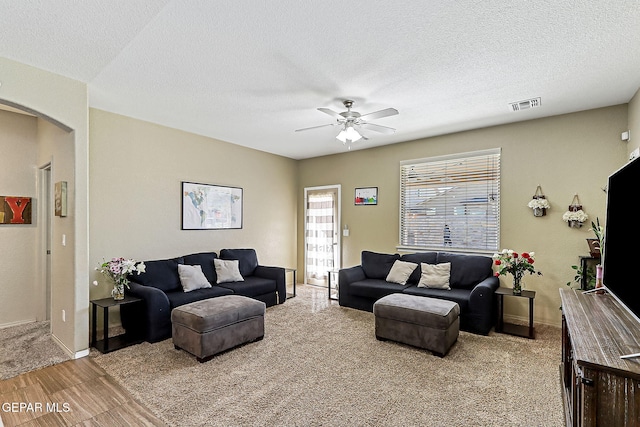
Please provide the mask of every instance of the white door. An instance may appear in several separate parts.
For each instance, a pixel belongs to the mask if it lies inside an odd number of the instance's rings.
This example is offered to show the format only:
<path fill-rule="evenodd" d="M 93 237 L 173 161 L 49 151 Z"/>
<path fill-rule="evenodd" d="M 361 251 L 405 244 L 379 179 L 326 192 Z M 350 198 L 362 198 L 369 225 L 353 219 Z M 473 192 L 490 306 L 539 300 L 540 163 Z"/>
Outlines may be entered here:
<path fill-rule="evenodd" d="M 340 202 L 341 190 L 340 185 L 305 188 L 305 283 L 328 287 L 327 281 L 329 272 L 340 268 Z"/>

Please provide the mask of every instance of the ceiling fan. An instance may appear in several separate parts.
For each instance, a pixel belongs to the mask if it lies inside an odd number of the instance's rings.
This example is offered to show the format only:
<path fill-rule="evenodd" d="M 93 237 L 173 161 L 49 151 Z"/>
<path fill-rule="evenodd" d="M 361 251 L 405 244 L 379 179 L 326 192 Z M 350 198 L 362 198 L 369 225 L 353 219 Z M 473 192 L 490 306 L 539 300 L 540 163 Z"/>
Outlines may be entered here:
<path fill-rule="evenodd" d="M 398 111 L 393 108 L 389 108 L 361 115 L 360 113 L 351 110 L 354 101 L 350 100 L 344 100 L 343 104 L 348 110 L 340 113 L 327 108 L 318 108 L 318 110 L 335 118 L 337 122 L 328 124 L 310 127 L 296 130 L 296 132 L 305 131 L 330 126 L 340 126 L 342 131 L 335 137 L 344 144 L 350 145 L 353 142 L 363 139 L 367 140 L 368 138 L 362 134 L 362 130 L 369 130 L 385 134 L 391 134 L 395 132 L 394 128 L 379 125 L 367 122 L 367 120 L 377 119 L 390 116 L 397 115 Z"/>

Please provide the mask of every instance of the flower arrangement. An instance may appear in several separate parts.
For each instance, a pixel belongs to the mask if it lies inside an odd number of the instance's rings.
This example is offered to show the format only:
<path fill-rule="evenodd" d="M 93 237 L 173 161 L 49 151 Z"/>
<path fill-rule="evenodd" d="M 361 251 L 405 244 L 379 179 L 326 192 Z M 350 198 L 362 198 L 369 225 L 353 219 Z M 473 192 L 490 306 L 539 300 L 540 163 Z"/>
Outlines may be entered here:
<path fill-rule="evenodd" d="M 522 289 L 522 285 L 521 280 L 525 273 L 541 275 L 543 274 L 535 270 L 534 263 L 535 252 L 524 252 L 520 254 L 510 249 L 503 249 L 500 253 L 493 254 L 494 264 L 497 267 L 497 271 L 495 272 L 495 276 L 505 275 L 508 273 L 512 274 L 514 278 L 513 287 L 514 294 L 519 295 Z"/>
<path fill-rule="evenodd" d="M 124 299 L 124 287 L 129 288 L 129 284 L 128 275 L 135 273 L 140 274 L 144 272 L 146 267 L 144 262 L 138 262 L 132 259 L 127 259 L 120 257 L 118 257 L 102 263 L 95 269 L 104 275 L 114 283 L 114 288 L 112 291 L 112 296 L 116 299 Z M 92 283 L 96 286 L 99 284 L 97 280 Z"/>
<path fill-rule="evenodd" d="M 585 222 L 588 218 L 588 215 L 581 209 L 580 209 L 576 211 L 566 211 L 563 215 L 563 220 L 568 223 L 572 221 L 578 222 L 581 224 Z"/>
<path fill-rule="evenodd" d="M 545 198 L 534 198 L 528 203 L 528 207 L 532 209 L 550 209 L 550 205 L 547 199 Z"/>

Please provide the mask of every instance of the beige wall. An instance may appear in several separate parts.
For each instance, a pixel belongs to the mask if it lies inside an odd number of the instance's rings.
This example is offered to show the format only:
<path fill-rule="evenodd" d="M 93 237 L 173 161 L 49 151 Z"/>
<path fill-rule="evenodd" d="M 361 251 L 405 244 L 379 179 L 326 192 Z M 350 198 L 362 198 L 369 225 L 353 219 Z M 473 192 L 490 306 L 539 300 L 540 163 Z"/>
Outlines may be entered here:
<path fill-rule="evenodd" d="M 537 265 L 544 275 L 540 277 L 525 276 L 526 288 L 536 291 L 535 316 L 537 322 L 560 325 L 559 290 L 574 277 L 571 265 L 577 264 L 579 255 L 588 255 L 587 237 L 592 237 L 588 224 L 580 229 L 570 229 L 561 218 L 576 192 L 591 219 L 604 219 L 606 195 L 603 191 L 608 174 L 622 165 L 627 157 L 627 145 L 620 141 L 620 133 L 627 127 L 627 105 L 606 108 L 488 128 L 306 160 L 299 161 L 298 204 L 298 267 L 301 272 L 304 266 L 303 229 L 303 191 L 305 187 L 335 184 L 342 184 L 342 223 L 349 226 L 351 236 L 342 238 L 343 267 L 360 264 L 360 251 L 369 250 L 394 253 L 398 242 L 399 200 L 399 161 L 493 148 L 502 148 L 501 211 L 501 246 L 519 251 L 536 251 Z M 535 218 L 527 205 L 539 184 L 552 205 L 546 217 Z M 354 206 L 353 199 L 355 187 L 379 186 L 378 206 Z M 506 309 L 509 316 L 525 318 L 525 307 L 517 301 L 508 300 Z M 503 285 L 510 286 L 509 279 L 502 277 Z"/>
<path fill-rule="evenodd" d="M 34 117 L 0 110 L 0 196 L 26 196 L 32 198 L 32 225 L 0 225 L 0 301 L 0 326 L 7 326 L 36 320 L 38 314 L 31 298 L 24 298 L 24 295 L 34 295 L 36 280 L 36 245 L 38 233 L 37 223 L 38 201 L 36 186 L 37 119 Z"/>
<path fill-rule="evenodd" d="M 260 264 L 294 267 L 296 259 L 296 161 L 285 158 L 103 111 L 90 109 L 90 194 L 90 262 L 92 267 L 106 259 L 119 256 L 141 260 L 162 259 L 196 252 L 245 247 L 256 248 Z M 181 230 L 181 181 L 185 181 L 243 187 L 243 228 L 238 230 Z M 112 285 L 93 271 L 91 280 L 97 279 L 101 284 L 97 287 L 91 286 L 91 298 L 109 296 Z"/>
<path fill-rule="evenodd" d="M 52 330 L 57 331 L 56 336 L 63 343 L 73 342 L 75 332 L 73 328 L 69 328 L 66 324 L 75 324 L 77 315 L 75 307 L 75 289 L 67 285 L 74 282 L 74 270 L 68 267 L 74 265 L 74 258 L 76 245 L 75 240 L 75 173 L 74 135 L 44 120 L 39 118 L 37 123 L 38 133 L 38 159 L 37 163 L 40 167 L 51 164 L 51 188 L 59 181 L 67 181 L 67 202 L 68 212 L 66 217 L 55 216 L 51 212 L 51 273 L 50 306 Z M 44 267 L 38 270 L 41 274 L 36 286 L 36 295 L 42 298 L 46 296 L 46 280 Z M 38 250 L 43 248 L 44 229 L 40 228 Z M 39 211 L 40 226 L 44 224 L 43 212 Z M 64 321 L 62 315 L 63 309 L 65 313 Z M 53 209 L 53 197 L 50 203 Z M 63 246 L 63 235 L 65 242 Z"/>
<path fill-rule="evenodd" d="M 631 133 L 631 140 L 627 143 L 628 147 L 628 151 L 629 155 L 636 149 L 640 148 L 640 88 L 630 101 L 628 105 L 628 128 Z"/>
<path fill-rule="evenodd" d="M 23 107 L 48 120 L 63 125 L 70 135 L 68 141 L 73 146 L 64 148 L 72 151 L 71 167 L 65 160 L 66 168 L 73 169 L 71 182 L 73 206 L 66 223 L 71 223 L 72 231 L 66 251 L 54 246 L 52 253 L 52 263 L 65 269 L 72 274 L 54 277 L 52 288 L 59 290 L 59 309 L 63 306 L 68 307 L 66 323 L 61 321 L 61 311 L 52 314 L 52 334 L 68 352 L 75 356 L 80 356 L 87 353 L 89 341 L 88 234 L 88 114 L 87 89 L 85 84 L 68 78 L 6 59 L 0 57 L 0 66 L 2 81 L 0 88 L 0 102 Z M 40 150 L 31 161 L 35 166 L 30 179 L 34 184 L 37 179 L 37 168 L 41 167 Z M 42 264 L 40 257 L 45 255 L 33 253 L 34 263 L 32 268 Z M 38 124 L 37 128 L 45 133 L 50 131 Z M 38 137 L 38 144 L 42 143 L 44 137 Z M 41 156 L 48 157 L 46 150 Z M 70 175 L 65 171 L 64 176 Z M 58 240 L 57 245 L 62 246 Z M 16 146 L 12 144 L 14 151 Z"/>

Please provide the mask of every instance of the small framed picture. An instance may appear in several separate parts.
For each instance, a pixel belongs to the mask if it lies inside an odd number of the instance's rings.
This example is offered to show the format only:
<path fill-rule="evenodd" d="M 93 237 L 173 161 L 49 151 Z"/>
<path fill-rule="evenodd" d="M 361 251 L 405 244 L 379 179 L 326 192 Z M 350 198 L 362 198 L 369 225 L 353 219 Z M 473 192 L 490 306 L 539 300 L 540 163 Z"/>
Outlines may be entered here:
<path fill-rule="evenodd" d="M 54 190 L 54 206 L 55 216 L 63 217 L 67 216 L 67 181 L 60 181 L 55 183 Z"/>
<path fill-rule="evenodd" d="M 363 188 L 355 188 L 355 205 L 377 205 L 378 187 L 367 187 Z"/>

